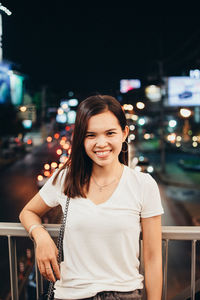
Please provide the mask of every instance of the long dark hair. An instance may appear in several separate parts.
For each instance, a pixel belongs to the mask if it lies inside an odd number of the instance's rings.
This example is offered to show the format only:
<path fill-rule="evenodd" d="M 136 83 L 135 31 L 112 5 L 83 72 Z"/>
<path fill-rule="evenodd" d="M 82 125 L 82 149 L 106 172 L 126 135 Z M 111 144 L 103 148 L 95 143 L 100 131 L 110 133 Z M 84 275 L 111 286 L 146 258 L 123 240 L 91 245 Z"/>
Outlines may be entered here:
<path fill-rule="evenodd" d="M 58 172 L 53 180 L 53 184 L 55 184 L 59 173 L 64 169 L 67 168 L 67 173 L 64 181 L 64 185 L 63 190 L 66 195 L 72 198 L 79 197 L 86 197 L 84 188 L 86 187 L 86 191 L 88 191 L 90 178 L 92 170 L 92 160 L 88 156 L 85 151 L 84 144 L 84 140 L 88 125 L 88 121 L 92 116 L 96 115 L 105 111 L 109 111 L 113 113 L 118 120 L 121 127 L 122 131 L 124 131 L 127 124 L 125 114 L 122 108 L 120 103 L 113 97 L 108 95 L 94 95 L 96 96 L 91 96 L 82 101 L 78 107 L 74 129 L 72 143 L 71 153 L 68 160 Z M 122 164 L 128 165 L 128 151 L 121 151 L 119 155 L 119 160 Z"/>

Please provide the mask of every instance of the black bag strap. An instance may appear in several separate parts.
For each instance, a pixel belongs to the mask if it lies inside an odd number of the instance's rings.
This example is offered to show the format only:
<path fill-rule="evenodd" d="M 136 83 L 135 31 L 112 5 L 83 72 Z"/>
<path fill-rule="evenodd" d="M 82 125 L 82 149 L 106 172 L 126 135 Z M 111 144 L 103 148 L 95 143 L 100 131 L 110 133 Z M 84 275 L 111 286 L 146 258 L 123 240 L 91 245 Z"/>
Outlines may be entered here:
<path fill-rule="evenodd" d="M 65 229 L 67 218 L 68 209 L 69 205 L 70 199 L 68 196 L 67 199 L 64 213 L 63 215 L 61 224 L 60 228 L 57 242 L 58 254 L 58 263 L 60 264 L 63 260 L 64 256 L 63 255 L 63 241 Z M 54 289 L 54 282 L 51 281 L 48 288 L 47 299 L 47 300 L 51 300 L 53 299 Z"/>

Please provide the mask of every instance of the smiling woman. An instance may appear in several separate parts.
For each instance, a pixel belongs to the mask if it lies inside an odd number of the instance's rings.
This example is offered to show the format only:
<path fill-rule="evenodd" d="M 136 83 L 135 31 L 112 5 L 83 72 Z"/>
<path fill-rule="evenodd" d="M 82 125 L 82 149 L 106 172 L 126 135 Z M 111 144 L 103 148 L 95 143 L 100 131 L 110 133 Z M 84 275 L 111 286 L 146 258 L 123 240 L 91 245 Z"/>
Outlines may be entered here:
<path fill-rule="evenodd" d="M 119 163 L 118 157 L 121 151 L 122 147 L 122 143 L 125 141 L 128 134 L 128 126 L 125 127 L 124 131 L 122 131 L 121 127 L 118 120 L 112 112 L 107 110 L 99 114 L 91 117 L 88 122 L 88 126 L 87 131 L 85 136 L 84 145 L 85 151 L 88 156 L 93 162 L 93 173 L 95 173 L 95 169 L 99 166 L 104 166 L 114 167 L 117 162 Z"/>
<path fill-rule="evenodd" d="M 90 180 L 91 174 L 97 175 L 96 172 L 102 171 L 102 168 L 98 168 L 99 164 L 106 170 L 106 165 L 110 165 L 110 167 L 117 171 L 116 176 L 119 171 L 121 163 L 128 165 L 128 151 L 124 152 L 122 148 L 128 134 L 128 128 L 125 115 L 119 102 L 115 98 L 108 95 L 99 95 L 95 96 L 92 96 L 84 100 L 79 106 L 75 123 L 72 145 L 72 150 L 71 155 L 67 163 L 63 167 L 63 169 L 68 168 L 68 171 L 65 179 L 64 188 L 64 193 L 70 197 L 80 196 L 85 197 L 89 189 Z M 109 176 L 100 176 L 100 184 L 103 178 L 104 184 L 114 179 Z M 56 176 L 54 182 L 56 182 Z"/>
<path fill-rule="evenodd" d="M 55 300 L 86 299 L 132 299 L 141 299 L 142 293 L 144 276 L 139 272 L 139 244 L 141 228 L 143 235 L 143 244 L 145 275 L 145 281 L 148 299 L 160 300 L 162 288 L 161 215 L 163 211 L 158 187 L 154 179 L 148 174 L 136 171 L 127 166 L 127 151 L 123 151 L 123 145 L 127 138 L 128 132 L 125 115 L 119 102 L 113 97 L 106 95 L 97 95 L 85 99 L 79 106 L 77 113 L 72 143 L 72 150 L 68 161 L 61 169 L 56 171 L 30 202 L 26 205 L 20 215 L 20 219 L 25 228 L 30 231 L 36 243 L 36 256 L 39 268 L 42 274 L 48 279 L 55 282 Z M 53 207 L 61 205 L 64 212 L 67 196 L 70 197 L 69 210 L 63 242 L 64 259 L 59 267 L 57 261 L 58 250 L 47 232 L 41 225 L 41 216 L 47 211 Z"/>

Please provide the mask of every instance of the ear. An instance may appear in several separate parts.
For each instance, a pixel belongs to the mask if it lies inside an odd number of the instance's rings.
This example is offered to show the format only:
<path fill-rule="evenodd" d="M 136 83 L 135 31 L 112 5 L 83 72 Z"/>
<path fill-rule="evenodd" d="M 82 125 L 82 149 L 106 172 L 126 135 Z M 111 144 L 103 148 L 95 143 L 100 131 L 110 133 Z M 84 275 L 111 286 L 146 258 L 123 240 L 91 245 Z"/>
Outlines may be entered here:
<path fill-rule="evenodd" d="M 129 133 L 129 129 L 128 125 L 126 125 L 124 130 L 123 133 L 123 143 L 125 141 Z"/>

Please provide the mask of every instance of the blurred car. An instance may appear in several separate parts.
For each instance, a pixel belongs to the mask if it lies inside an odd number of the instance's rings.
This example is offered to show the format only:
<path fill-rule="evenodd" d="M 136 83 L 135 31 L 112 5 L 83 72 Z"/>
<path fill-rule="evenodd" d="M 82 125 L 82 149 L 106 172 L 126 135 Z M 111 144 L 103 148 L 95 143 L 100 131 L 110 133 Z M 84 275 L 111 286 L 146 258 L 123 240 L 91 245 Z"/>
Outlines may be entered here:
<path fill-rule="evenodd" d="M 31 137 L 25 136 L 23 140 L 23 141 L 25 145 L 25 149 L 28 153 L 29 152 L 32 150 L 33 146 L 33 139 Z"/>
<path fill-rule="evenodd" d="M 186 99 L 192 97 L 192 92 L 188 91 L 183 91 L 185 92 L 181 93 L 178 95 L 180 99 Z"/>
<path fill-rule="evenodd" d="M 141 155 L 137 157 L 134 157 L 131 163 L 131 167 L 136 170 L 142 172 L 153 174 L 154 172 L 154 168 L 150 163 L 148 158 Z"/>

